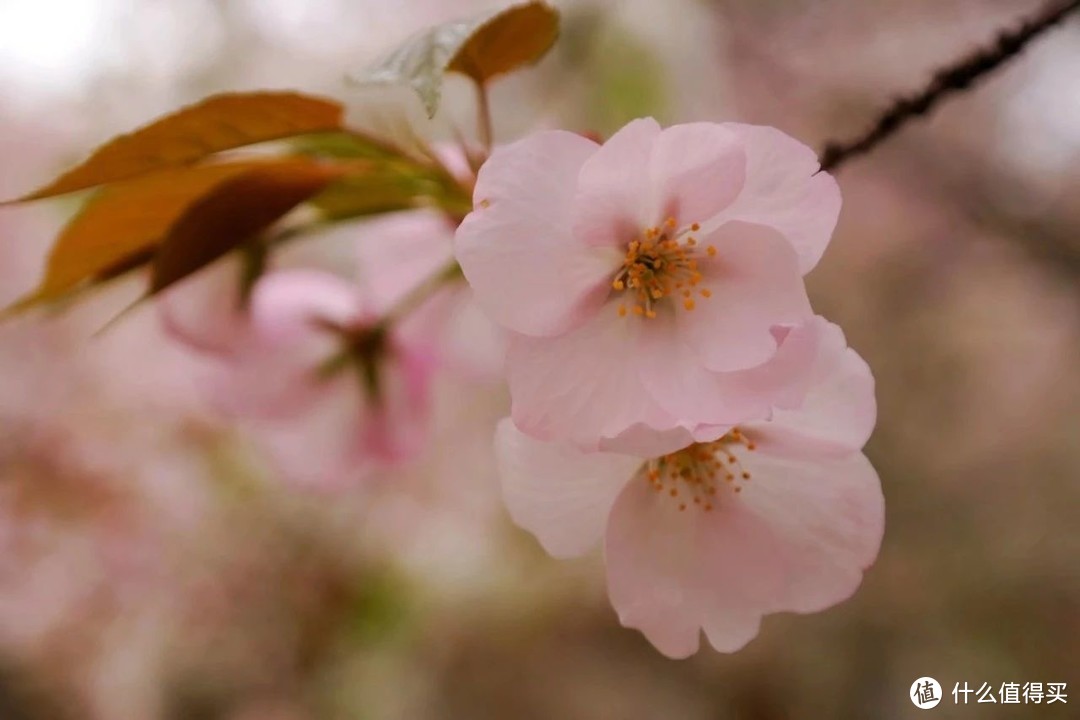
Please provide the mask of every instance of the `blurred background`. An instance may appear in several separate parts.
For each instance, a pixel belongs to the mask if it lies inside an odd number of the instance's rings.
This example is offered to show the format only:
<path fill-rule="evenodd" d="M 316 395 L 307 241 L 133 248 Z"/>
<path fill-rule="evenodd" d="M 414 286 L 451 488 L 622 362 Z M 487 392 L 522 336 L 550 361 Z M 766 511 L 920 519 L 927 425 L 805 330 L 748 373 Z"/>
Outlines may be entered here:
<path fill-rule="evenodd" d="M 888 524 L 880 558 L 853 599 L 820 615 L 768 617 L 758 638 L 735 656 L 704 649 L 690 661 L 666 661 L 638 633 L 620 628 L 606 598 L 599 557 L 557 563 L 509 521 L 499 504 L 490 456 L 491 428 L 508 406 L 499 384 L 439 378 L 434 442 L 423 458 L 388 477 L 373 497 L 317 496 L 276 481 L 239 431 L 210 413 L 195 386 L 203 362 L 163 336 L 152 308 L 140 308 L 103 335 L 94 333 L 121 303 L 107 293 L 62 314 L 20 318 L 0 325 L 0 717 L 4 720 L 627 719 L 909 718 L 922 713 L 907 698 L 911 682 L 928 674 L 945 686 L 942 717 L 1080 717 L 1080 288 L 1080 23 L 1074 20 L 1038 41 L 1021 59 L 838 174 L 846 202 L 834 243 L 809 280 L 815 308 L 840 324 L 876 373 L 881 416 L 867 452 L 882 475 Z M 930 72 L 1039 6 L 1036 0 L 616 0 L 564 3 L 563 38 L 538 68 L 501 81 L 492 92 L 498 139 L 509 140 L 540 126 L 610 133 L 632 118 L 736 120 L 775 125 L 814 147 L 859 133 L 893 95 L 919 87 Z M 466 0 L 0 0 L 0 196 L 23 193 L 81 158 L 107 138 L 215 91 L 292 87 L 341 98 L 362 115 L 370 101 L 343 78 L 420 28 L 494 5 Z M 72 207 L 62 200 L 0 211 L 0 306 L 34 286 L 50 241 Z M 952 686 L 1065 681 L 1077 697 L 1052 706 L 952 705 Z M 416 128 L 437 138 L 449 125 L 472 131 L 469 87 L 452 81 L 442 124 Z"/>

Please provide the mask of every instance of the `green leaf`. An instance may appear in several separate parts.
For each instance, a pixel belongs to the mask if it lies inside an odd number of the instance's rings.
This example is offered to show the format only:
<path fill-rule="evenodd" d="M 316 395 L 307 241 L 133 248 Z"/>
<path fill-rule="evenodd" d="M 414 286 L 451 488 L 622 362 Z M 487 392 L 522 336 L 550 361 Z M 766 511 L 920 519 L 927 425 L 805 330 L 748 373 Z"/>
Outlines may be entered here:
<path fill-rule="evenodd" d="M 385 142 L 355 130 L 348 131 L 317 133 L 298 137 L 290 142 L 293 152 L 318 158 L 383 160 L 392 159 L 408 159 L 408 156 L 399 149 Z"/>
<path fill-rule="evenodd" d="M 384 166 L 369 173 L 351 174 L 334 183 L 310 200 L 310 204 L 321 211 L 326 219 L 332 221 L 431 205 L 437 206 L 452 213 L 466 214 L 471 208 L 471 201 L 466 190 L 458 185 L 452 178 L 435 169 L 395 166 Z"/>
<path fill-rule="evenodd" d="M 540 0 L 512 6 L 496 13 L 439 25 L 415 36 L 366 71 L 352 77 L 356 83 L 407 85 L 418 94 L 429 116 L 433 117 L 437 111 L 441 96 L 443 77 L 446 72 L 459 72 L 482 84 L 494 77 L 537 62 L 549 51 L 558 36 L 559 18 L 557 11 Z"/>

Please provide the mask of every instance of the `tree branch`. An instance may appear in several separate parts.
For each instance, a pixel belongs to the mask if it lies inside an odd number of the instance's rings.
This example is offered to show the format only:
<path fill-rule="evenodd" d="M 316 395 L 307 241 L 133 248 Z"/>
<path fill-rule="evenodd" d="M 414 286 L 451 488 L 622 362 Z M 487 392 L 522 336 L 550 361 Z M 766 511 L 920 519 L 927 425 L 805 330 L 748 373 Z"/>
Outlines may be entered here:
<path fill-rule="evenodd" d="M 1080 9 L 1080 0 L 1053 0 L 1039 11 L 1013 29 L 1002 31 L 993 43 L 974 51 L 934 73 L 928 85 L 918 93 L 898 99 L 880 115 L 871 128 L 860 136 L 848 142 L 831 141 L 825 144 L 821 157 L 821 170 L 834 171 L 851 159 L 868 152 L 900 130 L 914 119 L 928 115 L 943 98 L 967 89 L 1021 53 L 1030 42 Z"/>

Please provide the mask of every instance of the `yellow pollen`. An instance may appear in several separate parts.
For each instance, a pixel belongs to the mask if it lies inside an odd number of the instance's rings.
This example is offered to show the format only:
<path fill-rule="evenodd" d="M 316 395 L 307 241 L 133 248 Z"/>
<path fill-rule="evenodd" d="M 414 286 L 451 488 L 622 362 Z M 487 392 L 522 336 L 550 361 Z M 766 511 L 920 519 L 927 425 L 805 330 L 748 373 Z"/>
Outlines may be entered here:
<path fill-rule="evenodd" d="M 737 454 L 740 448 L 752 451 L 754 444 L 740 428 L 734 428 L 715 442 L 696 443 L 682 450 L 648 461 L 642 471 L 642 475 L 654 491 L 675 499 L 676 506 L 680 513 L 695 507 L 706 512 L 713 510 L 716 502 L 743 492 L 745 483 L 751 480 L 751 473 L 743 467 Z M 728 487 L 732 495 L 718 491 Z"/>
<path fill-rule="evenodd" d="M 706 251 L 709 257 L 715 257 L 717 253 L 717 251 L 715 247 L 710 245 L 711 246 L 707 246 Z"/>
<path fill-rule="evenodd" d="M 691 231 L 695 232 L 699 231 L 701 227 L 699 223 L 694 222 L 690 227 Z"/>
<path fill-rule="evenodd" d="M 676 233 L 677 222 L 673 217 L 668 217 L 662 225 L 646 228 L 640 237 L 629 242 L 623 263 L 610 282 L 613 292 L 632 292 L 631 302 L 618 305 L 620 318 L 631 314 L 649 319 L 658 318 L 658 305 L 676 293 L 682 294 L 681 306 L 688 311 L 693 310 L 696 304 L 691 291 L 704 279 L 698 268 L 699 251 L 697 239 L 687 234 L 691 229 L 700 229 L 697 223 Z M 708 299 L 712 295 L 711 291 L 701 290 L 700 297 Z"/>
<path fill-rule="evenodd" d="M 705 298 L 709 298 L 712 296 L 712 292 L 708 288 L 704 288 L 699 291 L 701 296 Z"/>

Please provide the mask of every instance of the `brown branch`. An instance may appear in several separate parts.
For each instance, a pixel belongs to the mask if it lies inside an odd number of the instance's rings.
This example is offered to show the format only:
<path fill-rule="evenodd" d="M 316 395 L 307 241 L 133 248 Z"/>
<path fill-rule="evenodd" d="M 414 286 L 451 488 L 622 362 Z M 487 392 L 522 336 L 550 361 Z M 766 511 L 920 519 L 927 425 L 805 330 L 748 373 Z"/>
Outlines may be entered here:
<path fill-rule="evenodd" d="M 1039 11 L 1013 29 L 1002 31 L 994 42 L 976 50 L 937 71 L 924 89 L 915 94 L 898 99 L 882 113 L 872 127 L 859 137 L 847 142 L 826 142 L 821 157 L 821 170 L 834 171 L 851 159 L 868 152 L 900 130 L 914 119 L 928 115 L 943 98 L 967 89 L 1021 53 L 1030 42 L 1080 9 L 1080 0 L 1053 0 Z"/>

